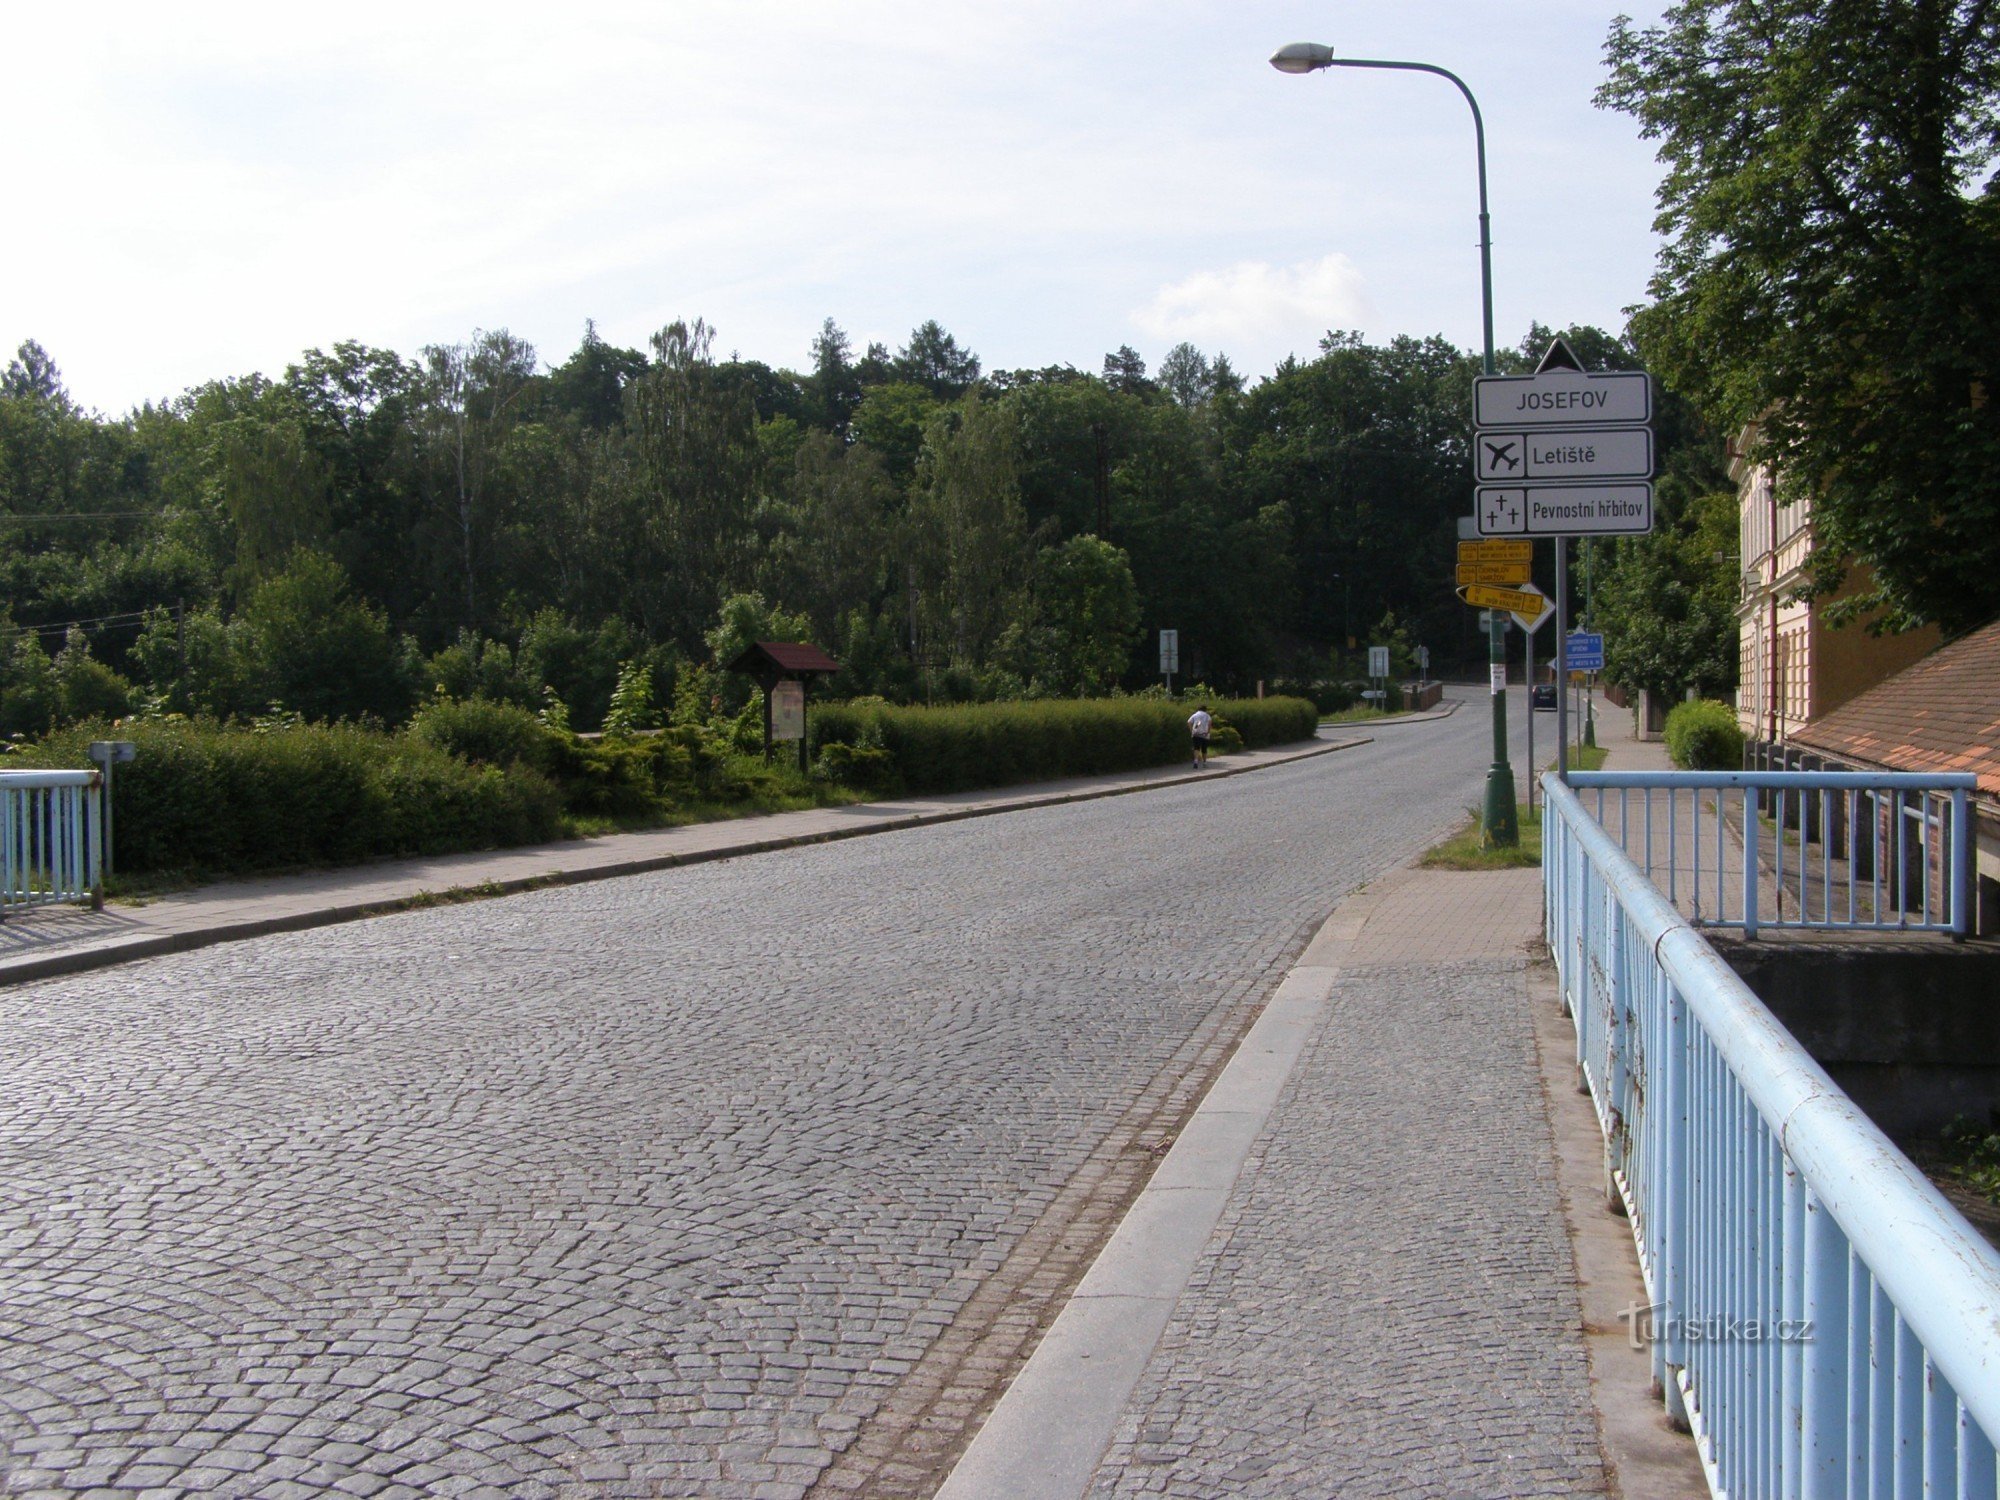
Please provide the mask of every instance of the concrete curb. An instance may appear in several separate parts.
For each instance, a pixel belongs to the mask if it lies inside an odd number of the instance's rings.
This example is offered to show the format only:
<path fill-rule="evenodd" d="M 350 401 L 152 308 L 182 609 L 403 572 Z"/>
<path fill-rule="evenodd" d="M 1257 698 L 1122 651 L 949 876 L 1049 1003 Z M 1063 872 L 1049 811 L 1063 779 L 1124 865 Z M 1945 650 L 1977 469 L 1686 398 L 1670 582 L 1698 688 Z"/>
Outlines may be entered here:
<path fill-rule="evenodd" d="M 1320 1023 L 1337 978 L 1361 929 L 1394 877 L 1352 894 L 1328 918 L 1280 984 L 1131 1208 L 937 1493 L 938 1500 L 1082 1500 L 1128 1402 L 1302 1053 Z"/>
<path fill-rule="evenodd" d="M 1127 785 L 1088 787 L 1050 794 L 1031 794 L 972 807 L 923 811 L 850 827 L 745 841 L 724 846 L 644 856 L 584 867 L 554 870 L 384 899 L 340 903 L 267 917 L 248 916 L 206 926 L 120 938 L 36 957 L 0 960 L 0 988 L 230 942 L 366 919 L 448 902 L 493 897 L 555 886 L 575 885 L 732 858 L 1031 809 L 1133 794 L 1238 776 L 1360 747 L 1373 741 L 1365 735 L 1240 766 L 1186 773 Z M 519 851 L 494 851 L 509 856 Z"/>

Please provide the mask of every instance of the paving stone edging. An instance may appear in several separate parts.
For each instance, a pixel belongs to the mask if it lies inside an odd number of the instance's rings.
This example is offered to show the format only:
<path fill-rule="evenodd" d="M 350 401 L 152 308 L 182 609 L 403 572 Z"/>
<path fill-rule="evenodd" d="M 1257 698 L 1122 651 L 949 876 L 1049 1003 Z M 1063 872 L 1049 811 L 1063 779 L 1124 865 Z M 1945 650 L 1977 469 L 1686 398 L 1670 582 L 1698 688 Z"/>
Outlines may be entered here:
<path fill-rule="evenodd" d="M 445 902 L 502 896 L 546 887 L 575 885 L 732 858 L 1020 811 L 1145 792 L 1237 776 L 1372 744 L 1372 737 L 1363 736 L 1241 765 L 1128 784 L 1084 787 L 1056 793 L 1034 794 L 967 807 L 938 808 L 854 826 L 758 839 L 715 847 L 641 856 L 607 863 L 414 892 L 406 896 L 339 903 L 264 917 L 242 917 L 208 926 L 125 938 L 33 957 L 0 960 L 0 987 L 95 970 L 141 959 L 189 951 L 223 943 L 368 919 Z"/>

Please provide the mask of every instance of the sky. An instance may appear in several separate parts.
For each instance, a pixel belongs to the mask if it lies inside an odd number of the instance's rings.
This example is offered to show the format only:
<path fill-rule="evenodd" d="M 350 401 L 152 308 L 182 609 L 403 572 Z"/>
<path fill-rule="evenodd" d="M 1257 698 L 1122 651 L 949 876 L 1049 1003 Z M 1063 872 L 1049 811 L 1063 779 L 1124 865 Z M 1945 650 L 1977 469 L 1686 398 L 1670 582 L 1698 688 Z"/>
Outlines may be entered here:
<path fill-rule="evenodd" d="M 48 349 L 77 401 L 112 416 L 211 379 L 282 371 L 305 350 L 351 339 L 404 353 L 505 327 L 559 365 L 594 319 L 601 338 L 636 348 L 674 318 L 706 318 L 718 352 L 804 369 L 823 319 L 894 350 L 933 317 L 991 370 L 1069 364 L 1092 371 L 1126 343 L 1153 364 L 1184 339 L 1257 379 L 1290 353 L 1310 358 L 1328 328 L 1481 342 L 1475 156 L 1470 110 L 1446 79 L 1351 68 L 1288 77 L 1266 61 L 1288 41 L 1324 41 L 1343 56 L 1423 61 L 1458 72 L 1478 98 L 1487 129 L 1497 341 L 1516 344 L 1532 320 L 1618 327 L 1647 288 L 1658 165 L 1630 118 L 1592 107 L 1612 15 L 1654 19 L 1659 5 L 1578 0 L 1149 0 L 659 0 L 564 7 L 544 3 L 112 4 L 11 6 L 3 23 L 16 144 L 0 164 L 12 225 L 0 242 L 0 358 L 31 337 Z"/>

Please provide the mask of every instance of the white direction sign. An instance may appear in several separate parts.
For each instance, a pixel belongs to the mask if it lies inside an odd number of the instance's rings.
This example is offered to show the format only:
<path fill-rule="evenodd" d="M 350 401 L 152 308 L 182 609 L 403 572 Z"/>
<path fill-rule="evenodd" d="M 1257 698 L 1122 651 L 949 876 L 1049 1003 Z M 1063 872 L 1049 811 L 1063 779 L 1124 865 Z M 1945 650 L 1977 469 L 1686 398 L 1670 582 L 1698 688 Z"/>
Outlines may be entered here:
<path fill-rule="evenodd" d="M 1598 485 L 1559 484 L 1517 487 L 1482 486 L 1476 490 L 1475 517 L 1482 536 L 1562 536 L 1648 533 L 1652 530 L 1652 489 L 1649 483 Z"/>
<path fill-rule="evenodd" d="M 1482 483 L 1513 483 L 1541 480 L 1647 479 L 1653 474 L 1654 460 L 1650 428 L 1567 428 L 1520 432 L 1480 431 L 1476 436 L 1477 479 Z"/>
<path fill-rule="evenodd" d="M 1474 426 L 1481 428 L 1535 428 L 1637 425 L 1649 422 L 1652 416 L 1651 383 L 1647 373 L 1631 371 L 1586 373 L 1554 367 L 1532 375 L 1476 377 L 1475 384 Z"/>

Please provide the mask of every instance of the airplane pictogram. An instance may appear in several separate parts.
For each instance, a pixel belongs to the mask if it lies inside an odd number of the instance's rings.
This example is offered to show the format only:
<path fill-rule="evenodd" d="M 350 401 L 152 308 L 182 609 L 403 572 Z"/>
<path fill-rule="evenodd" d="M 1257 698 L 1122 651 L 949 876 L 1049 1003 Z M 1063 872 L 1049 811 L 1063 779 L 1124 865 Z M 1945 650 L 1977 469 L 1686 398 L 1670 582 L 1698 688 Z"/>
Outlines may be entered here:
<path fill-rule="evenodd" d="M 1519 469 L 1521 461 L 1515 450 L 1517 446 L 1517 440 L 1498 444 L 1490 442 L 1484 443 L 1489 455 L 1489 464 L 1496 467 L 1503 465 L 1510 469 Z"/>

